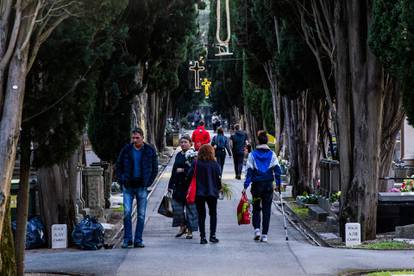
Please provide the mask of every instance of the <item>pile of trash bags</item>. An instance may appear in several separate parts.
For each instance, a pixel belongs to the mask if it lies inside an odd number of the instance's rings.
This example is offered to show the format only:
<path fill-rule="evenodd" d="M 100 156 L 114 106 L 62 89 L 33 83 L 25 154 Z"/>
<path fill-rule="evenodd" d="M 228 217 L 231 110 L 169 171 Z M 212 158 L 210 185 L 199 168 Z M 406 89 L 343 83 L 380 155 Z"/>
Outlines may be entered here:
<path fill-rule="evenodd" d="M 104 243 L 104 229 L 102 225 L 94 218 L 88 217 L 90 216 L 85 216 L 85 218 L 81 220 L 79 224 L 76 225 L 72 233 L 72 238 L 74 243 L 80 248 L 86 250 L 97 250 L 103 247 Z"/>
<path fill-rule="evenodd" d="M 25 249 L 33 249 L 43 247 L 46 245 L 45 228 L 39 217 L 32 217 L 27 221 L 26 234 Z M 16 221 L 12 221 L 12 229 L 15 235 L 16 227 Z"/>

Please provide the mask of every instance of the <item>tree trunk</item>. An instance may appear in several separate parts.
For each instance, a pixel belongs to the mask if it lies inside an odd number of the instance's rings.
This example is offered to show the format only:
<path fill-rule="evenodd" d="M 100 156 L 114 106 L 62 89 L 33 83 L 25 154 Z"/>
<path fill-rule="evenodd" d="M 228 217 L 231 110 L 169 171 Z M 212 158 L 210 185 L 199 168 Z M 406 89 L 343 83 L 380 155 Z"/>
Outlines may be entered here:
<path fill-rule="evenodd" d="M 297 141 L 294 123 L 295 119 L 293 118 L 296 113 L 292 109 L 292 105 L 291 101 L 288 97 L 284 96 L 283 99 L 283 104 L 285 116 L 285 123 L 288 141 L 288 149 L 289 161 L 290 165 L 289 167 L 290 183 L 289 183 L 292 187 L 292 192 L 293 196 L 297 196 L 299 194 L 298 191 L 297 186 L 299 174 L 298 166 L 298 162 L 297 155 L 298 157 L 297 149 L 296 144 L 297 146 Z"/>
<path fill-rule="evenodd" d="M 349 222 L 359 222 L 361 226 L 361 234 L 362 240 L 376 239 L 376 221 L 380 158 L 381 138 L 383 127 L 389 127 L 383 125 L 384 101 L 392 91 L 384 89 L 384 75 L 381 67 L 377 59 L 371 52 L 368 46 L 367 39 L 371 18 L 372 0 L 349 0 L 336 3 L 335 18 L 336 43 L 337 47 L 335 72 L 336 76 L 339 134 L 339 146 L 342 193 L 340 219 L 340 229 L 343 238 L 344 230 L 344 223 Z M 387 105 L 399 105 L 399 101 L 389 100 Z"/>
<path fill-rule="evenodd" d="M 77 151 L 69 160 L 61 164 L 46 168 L 39 168 L 38 179 L 40 190 L 40 211 L 42 220 L 45 225 L 46 233 L 48 237 L 49 247 L 51 242 L 50 233 L 52 224 L 67 224 L 68 229 L 68 233 L 72 233 L 73 228 L 76 223 L 76 200 L 77 166 L 79 158 Z"/>
<path fill-rule="evenodd" d="M 245 125 L 246 128 L 245 129 L 248 135 L 249 138 L 250 136 L 250 142 L 253 147 L 254 147 L 258 144 L 257 137 L 256 133 L 257 135 L 258 128 L 257 123 L 254 117 L 249 110 L 247 106 L 248 105 L 244 105 L 244 109 Z"/>
<path fill-rule="evenodd" d="M 275 66 L 274 66 L 272 61 L 268 60 L 264 65 L 264 69 L 266 73 L 269 83 L 272 96 L 272 102 L 275 127 L 275 137 L 276 139 L 275 150 L 278 155 L 282 146 L 281 140 L 282 142 L 283 121 L 282 117 L 281 97 L 279 92 L 277 78 L 275 70 Z"/>
<path fill-rule="evenodd" d="M 5 220 L 6 222 L 4 226 L 1 234 L 0 247 L 0 275 L 16 275 L 16 269 L 15 256 L 13 236 L 11 225 L 10 204 L 10 198 L 8 198 L 6 205 L 6 210 Z"/>
<path fill-rule="evenodd" d="M 15 244 L 15 251 L 16 261 L 17 275 L 22 276 L 24 273 L 24 259 L 25 251 L 26 229 L 28 216 L 29 198 L 29 182 L 31 159 L 31 146 L 30 129 L 24 129 L 21 134 L 20 139 L 20 174 L 19 189 L 17 199 L 16 229 Z"/>
<path fill-rule="evenodd" d="M 15 161 L 17 144 L 18 140 L 22 114 L 22 109 L 25 87 L 25 79 L 27 72 L 27 50 L 24 50 L 19 53 L 14 54 L 10 63 L 9 68 L 3 111 L 0 124 L 0 198 L 4 198 L 4 200 L 0 200 L 0 234 L 3 230 L 4 224 L 9 222 L 5 221 L 6 213 L 5 203 L 9 197 L 11 181 Z"/>
<path fill-rule="evenodd" d="M 385 95 L 383 111 L 383 126 L 381 136 L 380 164 L 379 173 L 379 177 L 383 178 L 390 175 L 390 171 L 394 155 L 396 141 L 396 137 L 401 128 L 401 126 L 405 117 L 405 112 L 403 112 L 402 102 L 400 93 L 399 84 L 392 80 L 387 75 L 387 80 L 384 85 L 385 91 L 390 91 Z M 380 192 L 386 192 L 388 189 L 387 181 L 380 180 L 378 190 Z M 390 104 L 388 103 L 398 102 L 400 104 Z"/>
<path fill-rule="evenodd" d="M 155 140 L 155 144 L 159 151 L 163 150 L 164 149 L 166 144 L 165 133 L 167 119 L 168 113 L 168 108 L 170 97 L 170 92 L 168 91 L 164 94 L 163 92 L 158 94 L 158 93 L 153 96 L 156 98 L 157 105 L 156 103 L 156 109 L 151 111 L 152 113 L 156 113 L 158 114 L 157 119 L 154 123 L 155 128 L 154 130 Z"/>
<path fill-rule="evenodd" d="M 284 100 L 285 116 L 288 116 L 286 127 L 289 139 L 288 146 L 289 144 L 290 178 L 290 183 L 293 188 L 293 196 L 301 195 L 305 192 L 309 193 L 314 189 L 314 185 L 316 181 L 318 154 L 318 120 L 314 102 L 308 91 L 304 91 L 297 99 L 290 100 L 284 96 Z"/>

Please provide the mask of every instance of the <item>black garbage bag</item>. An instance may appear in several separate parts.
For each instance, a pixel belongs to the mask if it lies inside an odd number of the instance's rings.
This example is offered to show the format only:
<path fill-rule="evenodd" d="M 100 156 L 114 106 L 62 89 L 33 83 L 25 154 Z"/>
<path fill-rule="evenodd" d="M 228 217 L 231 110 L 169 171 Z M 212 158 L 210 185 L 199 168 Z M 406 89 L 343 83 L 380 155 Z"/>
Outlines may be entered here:
<path fill-rule="evenodd" d="M 81 222 L 75 226 L 75 228 L 72 233 L 72 238 L 74 243 L 80 248 L 86 250 L 97 250 L 103 247 L 104 241 L 104 229 L 102 225 L 94 218 L 90 218 L 89 216 L 85 216 L 85 218 L 81 220 Z"/>
<path fill-rule="evenodd" d="M 26 230 L 26 236 L 25 249 L 30 249 L 39 248 L 45 246 L 46 242 L 45 232 L 45 228 L 39 217 L 33 217 L 28 220 Z M 12 221 L 12 227 L 14 234 L 16 230 L 16 221 Z"/>

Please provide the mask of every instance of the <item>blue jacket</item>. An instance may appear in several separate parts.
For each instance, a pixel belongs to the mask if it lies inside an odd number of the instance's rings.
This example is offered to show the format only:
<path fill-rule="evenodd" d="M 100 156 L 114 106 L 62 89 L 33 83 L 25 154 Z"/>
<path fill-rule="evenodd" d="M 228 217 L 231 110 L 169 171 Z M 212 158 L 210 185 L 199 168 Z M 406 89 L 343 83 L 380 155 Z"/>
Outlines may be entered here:
<path fill-rule="evenodd" d="M 254 151 L 249 154 L 247 162 L 247 173 L 244 185 L 245 189 L 247 189 L 251 183 L 272 181 L 275 180 L 277 186 L 281 185 L 281 171 L 276 154 L 266 145 L 259 145 Z"/>
<path fill-rule="evenodd" d="M 156 151 L 154 147 L 144 142 L 142 155 L 140 165 L 142 178 L 144 186 L 145 187 L 151 186 L 156 177 L 158 173 L 158 162 L 157 155 Z M 133 144 L 131 143 L 124 146 L 120 153 L 116 163 L 116 173 L 119 183 L 123 186 L 129 184 L 132 179 L 134 165 L 133 150 Z"/>

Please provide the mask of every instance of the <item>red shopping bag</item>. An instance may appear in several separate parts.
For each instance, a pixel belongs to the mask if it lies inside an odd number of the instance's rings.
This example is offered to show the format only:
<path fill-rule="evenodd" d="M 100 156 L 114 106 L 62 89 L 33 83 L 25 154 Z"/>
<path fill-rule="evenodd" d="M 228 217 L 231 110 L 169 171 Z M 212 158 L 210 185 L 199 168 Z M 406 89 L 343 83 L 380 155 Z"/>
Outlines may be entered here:
<path fill-rule="evenodd" d="M 196 191 L 196 175 L 197 161 L 195 161 L 194 172 L 194 173 L 191 180 L 186 197 L 187 204 L 193 204 L 195 203 Z"/>
<path fill-rule="evenodd" d="M 247 197 L 246 193 L 243 193 L 238 205 L 237 210 L 237 215 L 238 223 L 239 225 L 246 224 L 250 224 L 250 204 Z"/>

